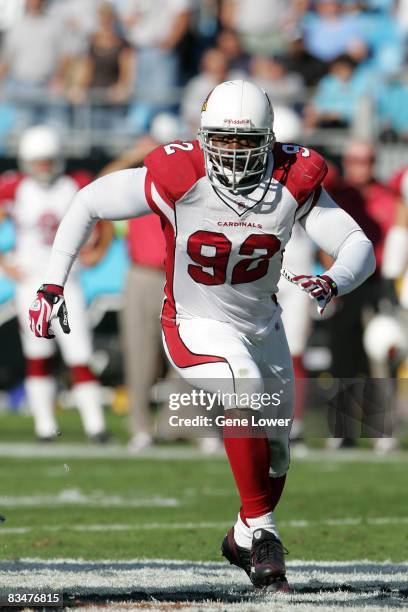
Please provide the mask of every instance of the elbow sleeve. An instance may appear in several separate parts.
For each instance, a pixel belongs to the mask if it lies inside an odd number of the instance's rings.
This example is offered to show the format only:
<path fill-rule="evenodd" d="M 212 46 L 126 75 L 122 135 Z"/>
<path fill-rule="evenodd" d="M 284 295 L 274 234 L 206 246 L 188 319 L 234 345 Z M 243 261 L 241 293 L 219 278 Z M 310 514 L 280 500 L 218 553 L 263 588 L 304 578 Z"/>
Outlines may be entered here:
<path fill-rule="evenodd" d="M 371 242 L 362 231 L 352 233 L 339 250 L 336 260 L 332 267 L 326 273 L 336 282 L 338 289 L 338 294 L 343 295 L 352 291 L 362 284 L 367 278 L 373 274 L 376 268 L 376 263 L 373 246 Z"/>

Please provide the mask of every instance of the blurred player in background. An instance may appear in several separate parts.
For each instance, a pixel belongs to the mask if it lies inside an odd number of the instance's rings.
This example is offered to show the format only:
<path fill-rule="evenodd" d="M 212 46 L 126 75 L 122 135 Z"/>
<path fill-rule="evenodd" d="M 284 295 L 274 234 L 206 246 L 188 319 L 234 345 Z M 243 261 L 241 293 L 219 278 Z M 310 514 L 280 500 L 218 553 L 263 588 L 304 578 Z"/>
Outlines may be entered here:
<path fill-rule="evenodd" d="M 303 416 L 305 400 L 307 374 L 303 365 L 303 354 L 306 348 L 311 329 L 311 316 L 310 301 L 306 292 L 299 292 L 297 286 L 282 279 L 279 285 L 279 302 L 282 308 L 282 319 L 293 363 L 295 382 L 295 401 L 293 422 L 290 437 L 293 442 L 302 442 L 304 430 L 303 423 Z M 285 249 L 283 260 L 283 266 L 292 272 L 299 270 L 310 276 L 313 272 L 314 254 L 313 244 L 300 224 L 296 223 L 293 228 L 292 236 Z"/>
<path fill-rule="evenodd" d="M 303 363 L 303 356 L 311 330 L 311 315 L 310 300 L 305 292 L 299 292 L 298 287 L 282 278 L 279 284 L 279 302 L 282 308 L 282 319 L 292 359 L 295 379 L 295 399 L 294 414 L 290 437 L 292 442 L 302 442 L 304 430 L 303 421 L 306 387 L 306 373 Z M 314 252 L 313 244 L 299 223 L 295 223 L 290 240 L 284 249 L 283 266 L 290 271 L 302 270 L 305 274 L 313 274 Z M 274 105 L 274 129 L 277 140 L 290 143 L 299 141 L 301 129 L 301 122 L 293 110 L 284 106 Z"/>
<path fill-rule="evenodd" d="M 122 170 L 99 179 L 78 193 L 58 230 L 47 272 L 30 311 L 31 328 L 38 337 L 49 337 L 49 324 L 57 317 L 66 333 L 69 329 L 63 289 L 76 254 L 97 218 L 135 218 L 153 210 L 160 216 L 166 240 L 166 287 L 161 319 L 165 349 L 170 362 L 187 381 L 211 394 L 223 393 L 227 416 L 239 421 L 223 425 L 224 445 L 241 499 L 241 508 L 236 522 L 225 537 L 221 548 L 225 557 L 247 573 L 255 587 L 287 590 L 284 549 L 272 514 L 282 494 L 289 465 L 289 428 L 264 430 L 252 426 L 260 410 L 252 402 L 264 392 L 269 399 L 262 415 L 274 414 L 290 422 L 293 412 L 293 369 L 276 294 L 283 252 L 298 219 L 313 241 L 336 259 L 323 276 L 298 275 L 291 280 L 316 300 L 320 314 L 335 295 L 350 292 L 374 272 L 373 246 L 353 219 L 333 202 L 321 184 L 328 168 L 318 153 L 301 146 L 275 143 L 272 108 L 266 92 L 249 81 L 236 80 L 220 84 L 208 96 L 203 105 L 198 142 L 174 142 L 157 148 L 146 157 L 144 168 Z M 278 407 L 272 401 L 275 393 L 279 395 Z"/>
<path fill-rule="evenodd" d="M 56 382 L 53 375 L 52 358 L 55 352 L 55 344 L 33 336 L 26 313 L 32 292 L 43 275 L 58 226 L 76 192 L 90 182 L 91 178 L 87 172 L 77 172 L 70 175 L 64 174 L 64 163 L 61 143 L 56 132 L 51 127 L 39 125 L 29 129 L 22 135 L 18 153 L 20 172 L 6 172 L 0 179 L 0 199 L 3 215 L 10 215 L 16 226 L 16 244 L 13 252 L 1 256 L 0 264 L 7 275 L 16 281 L 16 304 L 23 351 L 26 362 L 26 373 L 25 386 L 28 404 L 35 421 L 35 432 L 39 440 L 52 440 L 57 436 L 58 428 L 54 412 L 56 396 Z M 71 369 L 74 398 L 80 413 L 85 432 L 90 439 L 101 442 L 106 439 L 106 429 L 101 400 L 100 385 L 88 366 L 91 356 L 91 332 L 88 324 L 84 299 L 75 274 L 67 285 L 67 296 L 72 312 L 72 334 L 65 335 L 55 326 L 55 337 L 64 361 Z M 83 265 L 94 265 L 103 257 L 112 235 L 110 222 L 104 222 L 96 226 L 93 234 L 81 252 L 80 259 Z"/>
<path fill-rule="evenodd" d="M 129 220 L 127 238 L 130 266 L 126 281 L 121 321 L 121 334 L 124 351 L 125 380 L 129 396 L 130 411 L 129 418 L 130 439 L 128 447 L 131 452 L 138 452 L 153 444 L 153 420 L 151 410 L 151 388 L 164 368 L 161 338 L 160 318 L 165 280 L 164 262 L 165 258 L 165 242 L 158 215 L 152 214 Z M 112 172 L 142 165 L 144 158 L 160 144 L 174 140 L 180 135 L 180 122 L 175 116 L 167 113 L 161 113 L 153 120 L 150 132 L 138 139 L 135 145 L 105 167 L 99 175 L 103 176 Z"/>
<path fill-rule="evenodd" d="M 326 186 L 329 192 L 340 206 L 353 216 L 373 243 L 376 259 L 376 272 L 359 288 L 351 296 L 347 295 L 337 299 L 334 316 L 329 319 L 332 361 L 331 372 L 336 379 L 348 379 L 355 382 L 362 396 L 358 401 L 363 412 L 369 420 L 379 408 L 379 404 L 374 400 L 380 398 L 380 389 L 373 384 L 364 384 L 364 380 L 374 376 L 363 342 L 364 328 L 368 317 L 372 317 L 379 309 L 381 302 L 393 300 L 389 284 L 385 283 L 381 273 L 384 245 L 386 237 L 394 222 L 397 206 L 397 198 L 390 188 L 376 178 L 375 171 L 376 156 L 374 146 L 368 142 L 355 140 L 348 143 L 343 156 L 343 178 L 333 172 Z M 334 436 L 329 442 L 331 446 L 349 447 L 356 445 L 356 439 L 360 434 L 358 428 L 361 423 L 361 418 L 355 411 L 351 397 L 346 389 L 342 402 L 339 395 L 339 411 L 337 415 Z M 323 254 L 323 261 L 329 266 L 329 259 Z"/>
<path fill-rule="evenodd" d="M 384 248 L 384 255 L 382 265 L 382 272 L 384 277 L 388 279 L 395 280 L 402 277 L 402 283 L 399 298 L 401 306 L 408 311 L 408 201 L 408 167 L 404 167 L 394 174 L 391 178 L 388 184 L 395 195 L 398 201 L 395 214 L 394 222 L 387 235 L 386 242 Z"/>
<path fill-rule="evenodd" d="M 408 168 L 404 167 L 393 175 L 388 184 L 398 200 L 393 224 L 386 236 L 382 261 L 382 276 L 389 282 L 397 284 L 397 301 L 394 308 L 377 316 L 366 328 L 364 338 L 366 349 L 373 360 L 380 364 L 385 372 L 384 376 L 406 378 L 406 373 L 408 350 Z M 398 386 L 394 427 L 398 425 L 398 420 L 404 415 L 407 419 L 407 386 L 400 380 Z M 387 452 L 398 447 L 398 441 L 395 436 L 391 438 L 378 439 L 376 445 L 376 451 Z"/>

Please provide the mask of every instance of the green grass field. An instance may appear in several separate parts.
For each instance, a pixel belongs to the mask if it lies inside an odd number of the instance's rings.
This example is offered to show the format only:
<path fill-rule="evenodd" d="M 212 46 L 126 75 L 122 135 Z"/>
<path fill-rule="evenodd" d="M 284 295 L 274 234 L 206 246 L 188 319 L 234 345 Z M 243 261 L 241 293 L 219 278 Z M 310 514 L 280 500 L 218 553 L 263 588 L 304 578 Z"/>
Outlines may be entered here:
<path fill-rule="evenodd" d="M 64 456 L 64 444 L 81 440 L 77 416 L 69 412 L 62 420 L 63 437 L 52 448 L 63 448 L 59 456 L 39 457 L 34 446 L 31 456 L 11 458 L 3 448 L 0 459 L 0 512 L 6 519 L 0 526 L 0 559 L 5 560 L 24 557 L 51 558 L 115 559 L 156 558 L 220 561 L 220 543 L 227 526 L 234 521 L 239 503 L 227 463 L 223 457 L 210 458 L 188 455 L 188 444 L 182 447 L 187 453 L 186 458 L 172 458 L 170 446 L 161 447 L 169 452 L 162 458 L 134 458 L 112 453 L 108 448 L 97 457 L 73 458 L 69 452 Z M 363 559 L 399 562 L 407 559 L 408 541 L 408 518 L 407 455 L 401 454 L 382 460 L 374 459 L 369 450 L 353 455 L 330 455 L 320 451 L 301 459 L 293 460 L 284 497 L 276 514 L 281 527 L 281 535 L 292 559 L 317 560 L 340 560 Z M 31 439 L 31 420 L 27 417 L 0 414 L 0 452 L 3 443 Z M 111 427 L 117 440 L 126 438 L 124 418 L 111 416 Z"/>

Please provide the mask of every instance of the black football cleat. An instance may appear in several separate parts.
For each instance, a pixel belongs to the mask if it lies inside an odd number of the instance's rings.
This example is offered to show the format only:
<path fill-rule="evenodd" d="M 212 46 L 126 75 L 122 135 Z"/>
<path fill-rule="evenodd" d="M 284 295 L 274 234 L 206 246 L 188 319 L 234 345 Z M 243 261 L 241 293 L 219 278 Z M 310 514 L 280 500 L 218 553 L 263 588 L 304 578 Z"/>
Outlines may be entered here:
<path fill-rule="evenodd" d="M 244 570 L 246 574 L 250 577 L 251 570 L 250 555 L 250 550 L 237 545 L 234 538 L 234 527 L 231 527 L 224 538 L 221 548 L 222 555 L 232 564 Z"/>
<path fill-rule="evenodd" d="M 283 546 L 280 541 L 273 533 L 261 528 L 254 531 L 250 556 L 251 569 L 250 567 L 250 579 L 256 589 L 268 589 L 268 591 L 279 591 L 288 592 L 289 588 L 286 576 L 286 572 L 284 556 L 288 552 Z"/>
<path fill-rule="evenodd" d="M 111 440 L 111 436 L 109 432 L 105 431 L 102 431 L 97 434 L 92 435 L 88 437 L 89 441 L 95 444 L 100 445 L 104 445 L 110 442 Z"/>
<path fill-rule="evenodd" d="M 57 438 L 57 436 L 56 435 L 44 436 L 38 436 L 37 434 L 36 438 L 37 442 L 41 443 L 42 444 L 46 444 L 54 442 Z"/>

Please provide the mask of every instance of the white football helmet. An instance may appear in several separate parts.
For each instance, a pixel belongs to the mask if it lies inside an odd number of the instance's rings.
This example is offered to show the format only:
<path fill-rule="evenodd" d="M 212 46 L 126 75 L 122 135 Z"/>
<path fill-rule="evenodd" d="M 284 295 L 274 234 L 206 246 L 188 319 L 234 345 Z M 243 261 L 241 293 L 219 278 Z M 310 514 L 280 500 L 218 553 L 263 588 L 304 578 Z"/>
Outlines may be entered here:
<path fill-rule="evenodd" d="M 301 127 L 302 126 L 300 118 L 294 110 L 288 107 L 280 105 L 274 105 L 274 130 L 276 138 L 279 142 L 288 143 L 295 143 L 301 138 Z"/>
<path fill-rule="evenodd" d="M 268 154 L 275 141 L 273 126 L 274 115 L 271 103 L 265 91 L 251 82 L 242 80 L 235 80 L 222 83 L 212 90 L 203 104 L 201 114 L 201 127 L 198 133 L 199 141 L 204 153 L 207 175 L 212 185 L 219 189 L 223 189 L 235 194 L 253 189 L 261 182 L 267 165 Z M 248 140 L 253 145 L 235 149 L 215 145 L 215 140 L 226 137 Z"/>
<path fill-rule="evenodd" d="M 385 362 L 390 359 L 401 363 L 407 356 L 408 352 L 408 344 L 407 333 L 401 322 L 397 317 L 386 314 L 377 314 L 370 320 L 365 329 L 363 337 L 363 342 L 365 350 L 369 358 L 377 362 Z"/>
<path fill-rule="evenodd" d="M 58 134 L 54 129 L 46 125 L 37 125 L 26 130 L 23 134 L 20 141 L 18 151 L 18 159 L 21 170 L 25 173 L 33 177 L 43 184 L 49 184 L 64 171 L 64 162 L 62 152 L 62 144 Z M 48 169 L 37 168 L 35 162 L 46 161 L 51 162 Z"/>
<path fill-rule="evenodd" d="M 179 138 L 182 130 L 181 124 L 178 118 L 174 114 L 163 112 L 155 116 L 151 124 L 150 133 L 154 140 L 163 144 L 174 141 Z"/>

